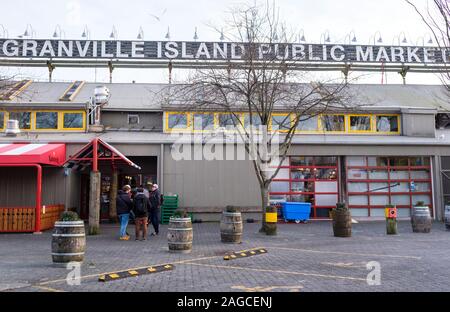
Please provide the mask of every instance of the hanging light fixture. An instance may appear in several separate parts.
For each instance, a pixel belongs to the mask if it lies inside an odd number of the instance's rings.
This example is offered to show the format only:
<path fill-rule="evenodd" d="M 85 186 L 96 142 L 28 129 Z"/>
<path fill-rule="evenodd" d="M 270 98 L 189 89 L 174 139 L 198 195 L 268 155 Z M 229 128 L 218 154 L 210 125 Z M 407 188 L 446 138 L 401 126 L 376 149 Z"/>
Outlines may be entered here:
<path fill-rule="evenodd" d="M 138 34 L 137 39 L 140 40 L 144 39 L 144 32 L 142 28 L 142 26 L 140 26 Z"/>
<path fill-rule="evenodd" d="M 81 37 L 85 39 L 89 39 L 90 37 L 90 32 L 86 24 L 81 35 Z"/>
<path fill-rule="evenodd" d="M 165 36 L 166 39 L 170 40 L 170 30 L 169 26 L 168 26 L 166 35 Z"/>
<path fill-rule="evenodd" d="M 199 39 L 197 31 L 197 27 L 195 27 L 194 37 L 193 38 L 195 41 Z"/>
<path fill-rule="evenodd" d="M 117 31 L 114 25 L 113 26 L 112 31 L 110 35 L 110 38 L 113 39 L 117 39 Z"/>
<path fill-rule="evenodd" d="M 225 39 L 224 35 L 223 28 L 221 30 L 220 37 L 220 41 L 223 41 Z"/>

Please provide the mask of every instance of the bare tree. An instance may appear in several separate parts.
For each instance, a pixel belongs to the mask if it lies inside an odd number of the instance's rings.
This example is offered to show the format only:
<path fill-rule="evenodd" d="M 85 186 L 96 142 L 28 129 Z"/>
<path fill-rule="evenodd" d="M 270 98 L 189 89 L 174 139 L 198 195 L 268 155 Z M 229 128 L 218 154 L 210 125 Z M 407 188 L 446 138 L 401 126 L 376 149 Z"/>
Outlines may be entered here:
<path fill-rule="evenodd" d="M 227 22 L 228 40 L 240 45 L 242 56 L 239 61 L 230 62 L 224 67 L 206 66 L 195 71 L 185 85 L 172 87 L 168 106 L 191 111 L 212 111 L 228 113 L 251 161 L 260 187 L 262 219 L 261 232 L 266 232 L 265 211 L 269 203 L 269 191 L 271 183 L 277 174 L 280 166 L 286 158 L 296 131 L 307 121 L 323 113 L 345 109 L 346 83 L 344 79 L 337 81 L 317 81 L 309 83 L 300 83 L 308 80 L 300 62 L 289 57 L 289 43 L 293 38 L 289 36 L 286 25 L 282 23 L 275 8 L 267 4 L 262 6 L 254 5 L 241 5 L 230 12 L 231 19 Z M 279 113 L 278 119 L 272 119 L 275 113 Z"/>
<path fill-rule="evenodd" d="M 430 1 L 426 1 L 426 6 L 422 8 L 417 6 L 416 1 L 410 0 L 405 0 L 408 4 L 412 6 L 425 24 L 430 30 L 439 48 L 444 49 L 450 49 L 450 2 L 447 0 L 432 0 L 430 5 Z M 442 74 L 442 81 L 448 90 L 450 91 L 450 72 L 446 66 L 446 70 Z"/>

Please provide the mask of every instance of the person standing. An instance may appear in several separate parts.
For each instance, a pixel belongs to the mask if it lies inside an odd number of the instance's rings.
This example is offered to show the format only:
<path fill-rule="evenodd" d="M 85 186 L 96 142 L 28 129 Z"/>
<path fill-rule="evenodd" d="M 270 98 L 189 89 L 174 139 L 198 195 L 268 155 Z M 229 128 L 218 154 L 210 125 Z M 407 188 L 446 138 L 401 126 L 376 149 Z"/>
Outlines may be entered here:
<path fill-rule="evenodd" d="M 130 196 L 131 187 L 128 185 L 124 185 L 121 191 L 119 189 L 118 195 L 116 199 L 116 207 L 117 213 L 120 223 L 120 240 L 129 240 L 129 235 L 127 235 L 127 228 L 129 220 L 130 212 L 132 210 L 133 206 Z"/>
<path fill-rule="evenodd" d="M 151 234 L 154 236 L 159 234 L 159 218 L 160 214 L 161 198 L 161 194 L 159 188 L 157 184 L 153 184 L 151 189 L 150 196 L 150 219 L 153 226 L 155 232 Z"/>
<path fill-rule="evenodd" d="M 142 241 L 147 239 L 147 234 L 148 226 L 147 228 L 148 211 L 150 204 L 149 199 L 145 196 L 143 187 L 139 187 L 135 196 L 133 204 L 134 204 L 133 210 L 135 215 L 135 226 L 136 240 L 140 240 Z M 142 231 L 142 236 L 140 235 Z"/>

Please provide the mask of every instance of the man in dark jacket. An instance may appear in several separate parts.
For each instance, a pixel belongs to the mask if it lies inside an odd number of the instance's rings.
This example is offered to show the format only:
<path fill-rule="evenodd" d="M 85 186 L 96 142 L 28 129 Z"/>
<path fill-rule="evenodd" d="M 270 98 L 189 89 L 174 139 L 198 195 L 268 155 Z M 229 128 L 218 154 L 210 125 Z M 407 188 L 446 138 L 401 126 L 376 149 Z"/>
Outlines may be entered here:
<path fill-rule="evenodd" d="M 152 235 L 158 235 L 159 233 L 159 220 L 161 201 L 161 194 L 159 188 L 157 184 L 153 184 L 152 187 L 150 194 L 149 201 L 150 199 L 150 221 L 152 224 L 155 231 Z"/>
<path fill-rule="evenodd" d="M 117 213 L 120 223 L 120 240 L 129 240 L 129 236 L 128 236 L 126 231 L 129 220 L 130 211 L 133 207 L 133 204 L 130 198 L 130 194 L 131 188 L 129 185 L 125 185 L 120 191 L 119 189 L 118 195 L 116 199 L 116 207 Z"/>
<path fill-rule="evenodd" d="M 143 187 L 139 187 L 133 201 L 133 211 L 135 215 L 135 226 L 136 240 L 147 240 L 147 226 L 148 212 L 150 204 L 149 199 L 145 196 Z M 141 230 L 144 233 L 141 237 Z"/>

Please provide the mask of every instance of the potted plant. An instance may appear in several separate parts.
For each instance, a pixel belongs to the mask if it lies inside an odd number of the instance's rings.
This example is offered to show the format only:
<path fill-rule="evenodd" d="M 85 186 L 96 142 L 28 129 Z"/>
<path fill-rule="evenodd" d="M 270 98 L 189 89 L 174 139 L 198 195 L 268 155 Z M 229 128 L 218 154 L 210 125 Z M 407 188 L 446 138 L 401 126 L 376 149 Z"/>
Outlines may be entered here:
<path fill-rule="evenodd" d="M 277 207 L 273 206 L 269 206 L 267 207 L 266 208 L 266 212 L 265 216 L 266 220 L 266 232 L 265 230 L 266 235 L 277 235 Z"/>
<path fill-rule="evenodd" d="M 397 234 L 397 213 L 396 206 L 391 204 L 389 204 L 385 206 L 386 215 L 385 213 L 386 219 L 386 233 L 389 235 L 393 235 Z"/>
<path fill-rule="evenodd" d="M 82 262 L 84 259 L 86 244 L 84 222 L 79 217 L 77 213 L 70 211 L 62 212 L 60 219 L 55 224 L 54 231 L 52 235 L 52 259 L 54 263 Z"/>
<path fill-rule="evenodd" d="M 177 209 L 174 213 L 169 219 L 168 234 L 168 244 L 170 252 L 185 253 L 191 252 L 192 248 L 193 234 L 192 223 L 191 219 L 189 215 L 185 209 Z"/>
<path fill-rule="evenodd" d="M 224 243 L 241 243 L 243 228 L 241 212 L 239 207 L 227 205 L 222 213 L 222 217 L 220 223 L 221 241 Z"/>
<path fill-rule="evenodd" d="M 348 207 L 345 203 L 337 203 L 335 208 L 333 208 L 331 212 L 333 227 L 333 232 L 335 237 L 351 237 L 351 230 L 352 224 L 351 213 Z"/>
<path fill-rule="evenodd" d="M 411 221 L 413 232 L 418 233 L 429 233 L 431 230 L 432 221 L 429 208 L 423 201 L 418 201 L 414 207 L 412 213 L 411 217 Z"/>

